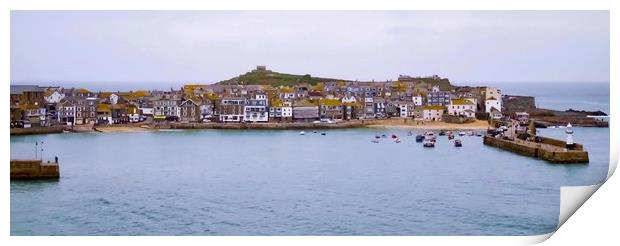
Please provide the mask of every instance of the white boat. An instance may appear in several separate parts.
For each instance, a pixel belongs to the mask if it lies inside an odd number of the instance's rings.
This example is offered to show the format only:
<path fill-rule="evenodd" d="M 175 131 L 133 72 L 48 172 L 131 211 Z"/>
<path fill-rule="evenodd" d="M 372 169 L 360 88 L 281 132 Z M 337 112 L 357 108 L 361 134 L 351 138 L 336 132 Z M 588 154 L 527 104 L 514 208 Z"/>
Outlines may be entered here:
<path fill-rule="evenodd" d="M 461 131 L 459 131 L 458 134 L 460 136 L 464 136 L 465 134 L 465 132 Z"/>
<path fill-rule="evenodd" d="M 435 133 L 431 131 L 427 132 L 425 134 L 425 139 L 428 139 L 426 138 L 434 140 L 436 137 Z"/>
<path fill-rule="evenodd" d="M 424 139 L 423 143 L 423 147 L 435 147 L 435 141 L 434 141 L 430 139 Z"/>
<path fill-rule="evenodd" d="M 305 133 L 306 132 L 302 131 L 298 134 L 303 135 L 305 135 Z"/>
<path fill-rule="evenodd" d="M 399 143 L 402 141 L 398 138 L 397 137 L 394 141 L 396 142 L 394 143 Z"/>

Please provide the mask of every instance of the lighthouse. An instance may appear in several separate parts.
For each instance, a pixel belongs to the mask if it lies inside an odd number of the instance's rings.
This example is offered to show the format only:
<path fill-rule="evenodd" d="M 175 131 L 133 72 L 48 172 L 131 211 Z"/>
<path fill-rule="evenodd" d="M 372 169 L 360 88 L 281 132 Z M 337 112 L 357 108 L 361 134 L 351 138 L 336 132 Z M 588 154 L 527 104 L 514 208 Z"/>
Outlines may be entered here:
<path fill-rule="evenodd" d="M 573 149 L 574 145 L 573 134 L 574 133 L 572 127 L 572 126 L 569 122 L 568 124 L 565 131 L 567 135 L 566 138 L 566 148 L 569 149 Z"/>

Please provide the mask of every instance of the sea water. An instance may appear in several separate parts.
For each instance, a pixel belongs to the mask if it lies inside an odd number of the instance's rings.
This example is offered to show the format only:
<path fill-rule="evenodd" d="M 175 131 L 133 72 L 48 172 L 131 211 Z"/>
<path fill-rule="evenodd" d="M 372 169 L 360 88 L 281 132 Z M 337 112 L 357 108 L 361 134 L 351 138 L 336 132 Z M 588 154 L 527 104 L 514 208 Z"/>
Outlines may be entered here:
<path fill-rule="evenodd" d="M 307 130 L 304 136 L 293 130 L 194 130 L 167 132 L 58 134 L 31 136 L 14 136 L 10 138 L 11 158 L 34 158 L 36 141 L 44 141 L 43 159 L 59 157 L 61 177 L 58 181 L 10 181 L 10 235 L 536 235 L 554 231 L 558 223 L 560 195 L 560 185 L 590 185 L 602 182 L 607 175 L 609 158 L 609 128 L 575 128 L 575 141 L 583 144 L 590 155 L 590 163 L 585 165 L 557 165 L 483 145 L 481 136 L 462 136 L 463 147 L 457 149 L 446 136 L 439 136 L 436 148 L 425 148 L 414 139 L 423 130 L 414 130 L 414 136 L 407 136 L 407 129 L 366 129 L 327 130 L 325 136 Z M 564 138 L 563 129 L 540 129 L 542 135 Z M 370 141 L 378 134 L 387 134 L 378 144 Z M 396 143 L 390 139 L 391 134 L 397 134 L 403 142 Z"/>

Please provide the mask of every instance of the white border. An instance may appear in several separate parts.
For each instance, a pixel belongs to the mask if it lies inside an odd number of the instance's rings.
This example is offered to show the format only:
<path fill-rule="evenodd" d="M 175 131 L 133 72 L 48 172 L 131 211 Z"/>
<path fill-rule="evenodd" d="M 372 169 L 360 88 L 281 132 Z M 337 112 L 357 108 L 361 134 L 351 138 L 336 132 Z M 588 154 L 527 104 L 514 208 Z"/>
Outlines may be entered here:
<path fill-rule="evenodd" d="M 320 10 L 329 9 L 352 10 L 395 9 L 454 10 L 559 10 L 604 10 L 611 9 L 611 39 L 617 42 L 611 42 L 611 67 L 618 67 L 618 51 L 613 44 L 617 43 L 618 9 L 614 1 L 591 0 L 587 1 L 569 0 L 559 0 L 537 1 L 533 0 L 511 1 L 479 0 L 460 1 L 456 0 L 424 1 L 372 1 L 368 0 L 350 1 L 339 1 L 319 0 L 297 3 L 281 0 L 243 1 L 221 1 L 207 5 L 202 1 L 195 0 L 181 1 L 164 1 L 160 0 L 146 1 L 123 1 L 119 0 L 95 1 L 60 0 L 55 1 L 35 0 L 2 2 L 4 9 L 0 23 L 5 34 L 9 33 L 10 25 L 9 9 L 51 10 L 82 9 L 120 10 L 131 9 L 176 10 L 211 9 L 248 9 L 269 10 L 302 9 Z M 100 245 L 114 243 L 122 243 L 127 241 L 154 244 L 165 244 L 178 243 L 189 244 L 218 243 L 242 243 L 278 245 L 291 244 L 313 245 L 326 243 L 333 244 L 371 244 L 388 243 L 392 244 L 433 243 L 446 243 L 494 245 L 501 244 L 529 244 L 545 240 L 551 234 L 531 237 L 260 237 L 99 237 L 92 241 L 90 237 L 64 237 L 60 238 L 38 237 L 16 237 L 4 238 L 10 245 L 33 244 L 71 245 L 76 244 L 91 244 Z M 0 228 L 7 236 L 10 232 L 9 207 L 10 192 L 8 183 L 8 166 L 2 170 L 2 175 L 7 181 L 2 188 L 5 200 L 1 205 L 3 218 Z M 4 101 L 8 100 L 8 87 L 10 79 L 9 69 L 10 61 L 10 45 L 8 35 L 1 40 L 5 55 L 0 68 L 0 74 L 4 75 Z M 581 225 L 581 231 L 562 235 L 564 237 L 551 243 L 565 243 L 575 242 L 574 239 L 589 239 L 588 228 L 600 228 L 598 221 L 589 221 L 596 224 Z M 610 175 L 615 169 L 618 159 L 618 138 L 611 138 L 611 148 Z M 618 86 L 611 82 L 611 115 L 618 115 Z M 617 122 L 611 120 L 611 136 L 620 136 Z M 594 213 L 593 217 L 605 218 L 604 214 L 612 212 L 589 209 L 589 213 Z M 9 142 L 5 140 L 2 150 L 3 156 L 9 159 Z M 614 189 L 610 194 L 617 194 L 618 186 L 602 185 L 602 190 Z M 8 107 L 1 107 L 4 122 L 8 121 Z M 597 235 L 598 240 L 604 238 L 615 239 L 614 234 L 610 233 L 604 235 Z M 617 77 L 615 70 L 611 70 L 611 81 L 615 81 Z M 616 195 L 610 197 L 607 190 L 607 199 L 617 202 Z M 8 128 L 4 128 L 5 139 L 9 138 Z M 592 229 L 589 233 L 596 233 L 597 229 Z M 599 205 L 609 203 L 597 201 Z M 570 219 L 564 226 L 571 225 Z M 608 209 L 615 209 L 612 205 Z M 580 211 L 574 214 L 579 215 Z"/>

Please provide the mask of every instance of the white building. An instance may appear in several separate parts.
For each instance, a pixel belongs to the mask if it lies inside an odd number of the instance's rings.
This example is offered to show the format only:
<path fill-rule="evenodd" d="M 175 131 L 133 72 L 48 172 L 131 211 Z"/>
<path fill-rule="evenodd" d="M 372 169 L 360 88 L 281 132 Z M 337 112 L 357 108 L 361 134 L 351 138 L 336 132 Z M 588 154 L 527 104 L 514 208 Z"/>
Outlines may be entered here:
<path fill-rule="evenodd" d="M 440 121 L 442 120 L 442 116 L 445 110 L 443 106 L 439 106 L 435 105 L 431 106 L 432 105 L 428 105 L 423 107 L 423 119 L 427 121 Z"/>
<path fill-rule="evenodd" d="M 415 106 L 422 106 L 423 104 L 423 97 L 420 95 L 416 95 L 418 96 L 413 96 L 413 98 L 412 99 Z"/>
<path fill-rule="evenodd" d="M 501 112 L 501 99 L 499 100 L 494 98 L 490 98 L 490 99 L 485 100 L 485 112 L 490 113 L 491 113 L 492 109 L 496 109 L 497 111 Z"/>
<path fill-rule="evenodd" d="M 52 104 L 60 102 L 65 96 L 64 94 L 56 90 L 54 90 L 54 91 L 45 96 L 44 95 L 44 100 L 48 103 L 52 103 Z"/>
<path fill-rule="evenodd" d="M 112 105 L 113 103 L 113 105 L 118 103 L 119 96 L 117 94 L 113 93 L 111 95 L 110 93 L 109 100 Z"/>
<path fill-rule="evenodd" d="M 485 110 L 486 113 L 491 113 L 491 109 L 494 108 L 498 110 L 500 113 L 502 110 L 502 97 L 501 90 L 497 88 L 489 87 L 484 87 L 482 91 L 483 96 L 484 100 Z"/>
<path fill-rule="evenodd" d="M 249 122 L 267 122 L 269 118 L 268 104 L 268 100 L 265 94 L 256 94 L 253 99 L 248 99 L 245 106 L 244 105 L 244 110 L 245 114 L 244 121 Z"/>
<path fill-rule="evenodd" d="M 354 103 L 356 102 L 356 98 L 355 97 L 351 95 L 352 96 L 344 96 L 341 100 L 342 103 Z"/>
<path fill-rule="evenodd" d="M 470 101 L 463 99 L 452 99 L 450 104 L 448 106 L 448 114 L 454 116 L 463 116 L 469 118 L 475 118 L 476 105 Z"/>

